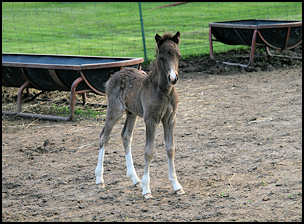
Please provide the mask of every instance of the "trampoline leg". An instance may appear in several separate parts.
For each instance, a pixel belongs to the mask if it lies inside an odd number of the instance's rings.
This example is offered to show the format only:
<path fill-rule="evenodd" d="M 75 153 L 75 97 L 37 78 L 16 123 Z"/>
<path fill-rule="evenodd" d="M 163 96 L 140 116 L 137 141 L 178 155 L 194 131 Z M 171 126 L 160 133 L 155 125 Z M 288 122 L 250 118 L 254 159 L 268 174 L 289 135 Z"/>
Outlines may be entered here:
<path fill-rule="evenodd" d="M 265 48 L 268 56 L 272 57 L 273 55 L 270 51 L 269 47 L 267 45 Z"/>
<path fill-rule="evenodd" d="M 290 37 L 291 27 L 288 27 L 287 35 L 286 36 L 284 49 L 281 50 L 284 50 L 288 48 L 288 42 Z"/>
<path fill-rule="evenodd" d="M 251 65 L 253 65 L 254 61 L 254 57 L 256 45 L 256 40 L 257 30 L 255 29 L 253 34 L 251 48 L 250 57 L 248 66 Z"/>
<path fill-rule="evenodd" d="M 209 26 L 209 41 L 210 55 L 210 59 L 214 60 L 215 58 L 214 59 L 213 49 L 212 34 L 211 30 L 211 26 Z"/>
<path fill-rule="evenodd" d="M 27 81 L 18 89 L 17 102 L 17 113 L 20 113 L 21 112 L 22 102 L 22 93 L 25 88 L 28 87 L 29 83 L 30 85 L 29 81 Z"/>
<path fill-rule="evenodd" d="M 86 103 L 86 93 L 82 93 L 82 103 L 83 101 L 82 105 L 85 105 Z"/>
<path fill-rule="evenodd" d="M 292 56 L 279 55 L 271 53 L 270 49 L 267 45 L 266 48 L 265 47 L 268 56 L 271 57 L 280 57 L 284 58 L 295 59 L 302 60 L 302 57 Z"/>
<path fill-rule="evenodd" d="M 74 115 L 76 99 L 76 89 L 79 83 L 83 81 L 83 78 L 81 77 L 77 78 L 73 83 L 71 88 L 70 103 L 70 113 L 69 120 L 73 120 L 74 119 Z"/>

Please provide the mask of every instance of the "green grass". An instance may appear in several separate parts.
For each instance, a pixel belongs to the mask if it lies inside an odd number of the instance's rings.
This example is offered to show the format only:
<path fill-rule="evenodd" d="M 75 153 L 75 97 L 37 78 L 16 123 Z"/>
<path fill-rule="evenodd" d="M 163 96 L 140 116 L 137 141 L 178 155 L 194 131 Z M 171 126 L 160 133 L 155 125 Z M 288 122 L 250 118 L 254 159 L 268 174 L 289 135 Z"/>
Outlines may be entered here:
<path fill-rule="evenodd" d="M 95 119 L 97 118 L 104 117 L 106 113 L 106 111 L 97 111 L 93 109 L 92 109 L 86 105 L 85 105 L 83 109 L 80 108 L 76 108 L 74 112 L 76 118 L 81 117 L 91 118 Z M 50 109 L 50 113 L 57 114 L 55 115 L 67 116 L 70 114 L 70 110 L 69 106 L 61 106 L 54 104 L 53 104 Z"/>
<path fill-rule="evenodd" d="M 58 2 L 3 2 L 2 7 L 2 40 L 3 52 L 52 54 L 83 55 L 143 57 L 143 48 L 138 7 L 138 2 L 109 2 L 89 2 L 85 3 L 77 2 L 66 3 Z M 181 31 L 181 52 L 184 57 L 209 53 L 208 26 L 210 22 L 245 19 L 267 19 L 302 20 L 302 2 L 199 2 L 183 4 L 175 7 L 157 8 L 156 7 L 167 4 L 163 2 L 143 2 L 142 8 L 148 58 L 153 59 L 155 44 L 154 39 L 155 33 L 173 32 Z M 237 47 L 226 45 L 216 42 L 214 48 L 216 52 L 224 51 Z"/>

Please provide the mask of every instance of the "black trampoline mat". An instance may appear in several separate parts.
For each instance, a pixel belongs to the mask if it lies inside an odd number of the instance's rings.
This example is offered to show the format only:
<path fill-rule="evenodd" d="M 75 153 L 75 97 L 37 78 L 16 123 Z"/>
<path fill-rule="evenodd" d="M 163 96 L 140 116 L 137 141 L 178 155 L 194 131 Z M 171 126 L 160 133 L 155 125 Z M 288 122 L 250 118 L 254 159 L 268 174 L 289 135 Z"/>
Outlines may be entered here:
<path fill-rule="evenodd" d="M 2 55 L 2 63 L 10 63 L 31 64 L 37 64 L 58 65 L 74 65 L 78 66 L 92 64 L 101 64 L 117 62 L 128 60 L 128 58 L 104 58 L 84 57 L 80 57 L 72 56 L 74 57 L 68 56 L 53 56 L 33 55 Z"/>
<path fill-rule="evenodd" d="M 289 23 L 299 22 L 300 21 L 295 21 L 273 20 L 241 20 L 237 21 L 233 21 L 215 22 L 213 24 L 219 23 L 220 24 L 242 25 L 246 25 L 250 26 L 254 25 L 258 26 L 263 25 L 273 25 Z"/>
<path fill-rule="evenodd" d="M 256 38 L 256 43 L 263 45 L 267 45 L 278 49 L 291 48 L 298 45 L 302 38 L 302 22 L 298 21 L 274 20 L 257 20 L 253 19 L 251 20 L 246 20 L 226 21 L 220 22 L 210 23 L 210 28 L 213 35 L 216 39 L 216 41 L 219 41 L 225 44 L 234 45 L 244 45 L 251 46 L 254 30 L 258 30 L 258 35 Z"/>

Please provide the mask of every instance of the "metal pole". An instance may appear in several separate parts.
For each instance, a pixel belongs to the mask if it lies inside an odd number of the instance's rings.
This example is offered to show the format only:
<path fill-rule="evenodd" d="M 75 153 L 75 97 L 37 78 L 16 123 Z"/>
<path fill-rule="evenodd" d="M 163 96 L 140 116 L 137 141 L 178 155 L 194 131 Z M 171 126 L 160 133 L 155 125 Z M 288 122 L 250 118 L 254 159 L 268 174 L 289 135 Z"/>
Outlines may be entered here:
<path fill-rule="evenodd" d="M 212 27 L 210 23 L 209 25 L 209 43 L 210 55 L 210 59 L 215 60 L 213 52 L 213 48 L 212 35 Z"/>
<path fill-rule="evenodd" d="M 141 27 L 142 37 L 143 43 L 144 53 L 144 57 L 145 61 L 147 61 L 147 57 L 146 48 L 145 39 L 144 26 L 143 22 L 142 13 L 141 3 L 139 2 L 138 1 L 139 11 L 140 17 Z"/>

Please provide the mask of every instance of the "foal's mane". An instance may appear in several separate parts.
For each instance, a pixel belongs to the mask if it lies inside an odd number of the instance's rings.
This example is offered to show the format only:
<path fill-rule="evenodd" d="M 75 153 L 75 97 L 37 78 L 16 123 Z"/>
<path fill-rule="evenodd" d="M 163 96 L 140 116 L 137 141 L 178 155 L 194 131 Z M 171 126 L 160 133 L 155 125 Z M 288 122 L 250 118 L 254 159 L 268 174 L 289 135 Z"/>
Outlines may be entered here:
<path fill-rule="evenodd" d="M 173 37 L 173 34 L 171 33 L 164 33 L 162 37 L 163 40 L 166 40 Z"/>
<path fill-rule="evenodd" d="M 173 36 L 174 35 L 170 33 L 166 33 L 162 35 L 164 36 L 161 37 L 161 42 L 159 46 L 160 46 L 165 42 L 168 40 L 172 40 Z"/>

